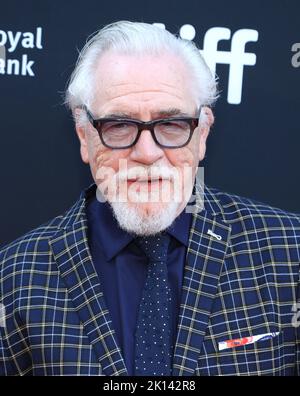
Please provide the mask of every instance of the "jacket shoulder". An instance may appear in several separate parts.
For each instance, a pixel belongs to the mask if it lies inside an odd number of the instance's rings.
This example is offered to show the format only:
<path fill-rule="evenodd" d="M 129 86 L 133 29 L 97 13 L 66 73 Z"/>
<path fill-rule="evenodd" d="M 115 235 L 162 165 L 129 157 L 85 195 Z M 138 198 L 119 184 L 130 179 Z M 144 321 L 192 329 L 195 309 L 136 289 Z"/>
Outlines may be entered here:
<path fill-rule="evenodd" d="M 35 254 L 47 252 L 49 251 L 49 239 L 61 228 L 67 228 L 71 226 L 80 219 L 85 216 L 85 197 L 88 192 L 92 193 L 94 186 L 92 185 L 87 190 L 83 190 L 78 200 L 76 200 L 74 204 L 63 213 L 48 221 L 34 229 L 26 233 L 22 236 L 0 249 L 0 268 L 2 263 L 10 258 L 10 257 L 23 256 Z"/>
<path fill-rule="evenodd" d="M 35 251 L 36 252 L 38 251 L 49 250 L 48 241 L 56 232 L 61 221 L 64 216 L 60 215 L 29 231 L 15 240 L 1 248 L 0 253 L 0 268 L 2 263 L 17 255 L 25 255 Z"/>
<path fill-rule="evenodd" d="M 219 189 L 210 187 L 206 189 L 212 197 L 217 201 L 225 217 L 229 222 L 233 222 L 238 219 L 246 219 L 251 217 L 253 219 L 260 218 L 268 224 L 280 223 L 281 226 L 289 225 L 290 226 L 300 227 L 300 214 L 284 210 L 267 204 L 254 199 L 245 197 L 230 193 L 221 191 Z"/>

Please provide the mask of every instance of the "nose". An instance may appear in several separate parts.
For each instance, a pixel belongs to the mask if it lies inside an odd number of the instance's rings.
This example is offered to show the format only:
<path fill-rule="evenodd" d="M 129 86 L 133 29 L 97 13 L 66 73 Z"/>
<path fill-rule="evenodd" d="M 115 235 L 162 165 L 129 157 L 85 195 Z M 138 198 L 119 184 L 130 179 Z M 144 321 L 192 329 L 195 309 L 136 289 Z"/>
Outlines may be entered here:
<path fill-rule="evenodd" d="M 157 145 L 153 139 L 150 130 L 143 130 L 138 141 L 132 149 L 131 154 L 131 159 L 138 162 L 148 165 L 150 165 L 154 163 L 162 157 L 164 156 L 164 152 L 162 148 Z"/>

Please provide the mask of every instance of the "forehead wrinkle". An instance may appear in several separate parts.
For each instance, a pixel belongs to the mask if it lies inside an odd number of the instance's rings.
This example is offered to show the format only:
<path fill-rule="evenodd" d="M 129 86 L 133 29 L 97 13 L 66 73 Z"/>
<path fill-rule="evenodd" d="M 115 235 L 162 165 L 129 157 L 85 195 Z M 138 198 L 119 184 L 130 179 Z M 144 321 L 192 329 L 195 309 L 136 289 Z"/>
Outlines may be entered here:
<path fill-rule="evenodd" d="M 128 91 L 137 93 L 150 92 L 166 92 L 162 89 L 165 87 L 168 89 L 175 90 L 180 90 L 176 84 L 166 83 L 161 82 L 157 84 L 158 83 L 152 83 L 150 86 L 145 84 L 130 82 L 122 82 L 120 83 L 110 83 L 105 90 L 107 91 L 120 88 L 124 88 L 130 90 Z M 154 84 L 158 88 L 152 88 Z M 105 88 L 105 86 L 107 84 L 103 84 Z"/>
<path fill-rule="evenodd" d="M 125 85 L 126 86 L 131 85 L 135 86 L 135 85 L 139 86 L 143 85 L 143 84 L 136 82 L 130 82 L 126 81 L 124 82 L 120 82 L 113 84 L 109 84 L 109 86 L 118 87 L 120 86 L 121 87 Z M 177 89 L 177 86 L 174 86 L 174 84 L 169 83 L 162 81 L 160 82 L 158 81 L 159 84 L 163 86 L 170 88 L 174 89 L 173 88 Z M 141 87 L 140 91 L 145 91 L 145 89 L 144 87 Z M 149 92 L 150 91 L 153 91 L 151 90 L 149 88 Z M 147 92 L 148 90 L 148 89 L 146 89 Z M 158 88 L 157 90 L 159 90 Z"/>
<path fill-rule="evenodd" d="M 179 108 L 173 107 L 169 107 L 171 108 L 164 108 L 156 110 L 150 110 L 150 114 L 152 119 L 159 118 L 171 117 L 175 116 L 188 117 L 192 116 L 190 114 L 184 111 Z M 126 108 L 121 111 L 115 111 L 109 112 L 104 114 L 104 117 L 114 117 L 139 119 L 139 112 L 137 111 L 127 110 Z"/>
<path fill-rule="evenodd" d="M 165 95 L 169 95 L 177 98 L 181 100 L 183 99 L 183 96 L 174 92 L 162 92 L 161 90 L 157 89 L 154 89 L 150 90 L 143 90 L 133 91 L 121 93 L 117 95 L 116 94 L 109 97 L 111 101 L 124 97 L 129 97 L 133 95 L 139 94 L 156 93 L 162 93 Z M 154 99 L 152 98 L 142 98 L 138 99 L 146 102 Z M 110 88 L 107 92 L 109 95 L 109 91 L 113 90 L 113 88 Z"/>
<path fill-rule="evenodd" d="M 104 89 L 99 88 L 112 98 L 117 98 L 123 96 L 128 96 L 136 94 L 159 93 L 173 95 L 181 99 L 183 97 L 182 93 L 189 90 L 187 85 L 184 90 L 178 88 L 175 84 L 160 82 L 158 88 L 148 88 L 139 83 L 131 82 L 121 82 L 114 84 L 109 84 L 106 88 L 104 84 Z M 113 92 L 121 88 L 125 89 L 125 92 L 117 93 Z M 167 90 L 163 89 L 167 87 Z"/>

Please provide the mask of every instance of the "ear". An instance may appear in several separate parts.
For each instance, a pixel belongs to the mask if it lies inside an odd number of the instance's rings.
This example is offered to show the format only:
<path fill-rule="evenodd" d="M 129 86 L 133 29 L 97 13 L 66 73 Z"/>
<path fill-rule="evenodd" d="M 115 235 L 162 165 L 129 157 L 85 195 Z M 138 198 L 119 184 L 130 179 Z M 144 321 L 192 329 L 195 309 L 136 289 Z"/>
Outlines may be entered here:
<path fill-rule="evenodd" d="M 89 163 L 88 147 L 87 140 L 87 128 L 80 123 L 80 117 L 82 110 L 80 109 L 75 109 L 74 111 L 74 115 L 76 132 L 80 142 L 80 151 L 81 157 L 83 162 L 87 164 Z"/>
<path fill-rule="evenodd" d="M 199 161 L 202 161 L 204 158 L 206 150 L 206 141 L 208 137 L 210 130 L 210 129 L 214 122 L 214 116 L 211 109 L 208 107 L 203 107 L 201 113 L 201 117 L 202 121 L 200 121 L 200 127 L 199 125 L 200 130 L 199 147 Z"/>

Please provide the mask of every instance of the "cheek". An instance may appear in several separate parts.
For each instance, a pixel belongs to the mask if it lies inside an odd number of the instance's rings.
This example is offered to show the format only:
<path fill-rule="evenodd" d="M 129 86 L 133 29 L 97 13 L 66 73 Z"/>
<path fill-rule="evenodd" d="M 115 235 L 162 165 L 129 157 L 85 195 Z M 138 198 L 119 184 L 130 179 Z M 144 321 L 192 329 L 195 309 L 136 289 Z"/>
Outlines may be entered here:
<path fill-rule="evenodd" d="M 166 155 L 170 164 L 171 165 L 176 167 L 179 172 L 181 182 L 178 186 L 189 194 L 195 177 L 199 161 L 198 151 L 195 144 L 191 144 L 191 141 L 189 145 L 180 149 L 172 150 L 167 150 Z"/>
<path fill-rule="evenodd" d="M 93 133 L 88 136 L 89 138 L 87 144 L 88 148 L 89 162 L 91 172 L 94 180 L 96 184 L 104 178 L 104 179 L 109 175 L 109 180 L 119 170 L 119 166 L 120 160 L 126 159 L 129 155 L 130 149 L 126 150 L 114 150 L 103 146 L 98 135 Z"/>
<path fill-rule="evenodd" d="M 115 172 L 117 172 L 119 168 L 119 161 L 128 157 L 129 150 L 115 150 L 105 147 L 101 143 L 97 142 L 94 146 L 89 149 L 92 151 L 91 159 L 92 157 L 91 166 L 92 170 L 94 174 L 100 169 L 106 167 L 104 168 L 109 168 Z"/>
<path fill-rule="evenodd" d="M 171 165 L 178 167 L 188 166 L 193 167 L 197 166 L 198 164 L 198 155 L 197 150 L 193 147 L 188 146 L 180 149 L 170 150 L 166 150 L 166 156 Z"/>

